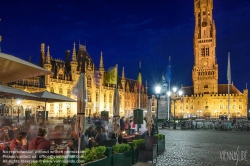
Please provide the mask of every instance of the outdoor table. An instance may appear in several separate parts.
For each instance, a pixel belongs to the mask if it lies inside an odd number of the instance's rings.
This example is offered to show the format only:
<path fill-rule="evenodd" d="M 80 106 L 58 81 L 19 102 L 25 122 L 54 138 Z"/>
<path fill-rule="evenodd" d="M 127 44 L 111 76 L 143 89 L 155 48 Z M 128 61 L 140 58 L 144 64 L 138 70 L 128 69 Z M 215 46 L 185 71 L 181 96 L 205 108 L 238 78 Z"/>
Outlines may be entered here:
<path fill-rule="evenodd" d="M 126 136 L 121 138 L 123 138 L 123 142 L 132 142 L 132 141 L 135 137 L 135 135 L 130 135 Z"/>

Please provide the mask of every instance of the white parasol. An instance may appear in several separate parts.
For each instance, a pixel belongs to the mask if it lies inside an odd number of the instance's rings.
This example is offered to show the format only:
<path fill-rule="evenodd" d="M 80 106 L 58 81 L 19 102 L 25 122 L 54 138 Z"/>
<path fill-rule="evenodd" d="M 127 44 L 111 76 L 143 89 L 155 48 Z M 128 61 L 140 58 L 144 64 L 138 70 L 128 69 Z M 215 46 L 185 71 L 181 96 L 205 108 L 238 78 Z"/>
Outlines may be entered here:
<path fill-rule="evenodd" d="M 146 116 L 146 125 L 149 135 L 149 137 L 152 129 L 152 124 L 154 124 L 154 121 L 152 117 L 151 106 L 151 99 L 148 99 L 147 111 Z"/>
<path fill-rule="evenodd" d="M 120 133 L 120 117 L 119 115 L 120 105 L 119 101 L 120 102 L 118 89 L 116 86 L 114 94 L 113 107 L 113 129 L 116 137 L 118 138 L 118 137 Z"/>
<path fill-rule="evenodd" d="M 81 141 L 81 137 L 84 133 L 86 129 L 85 113 L 87 98 L 86 81 L 85 75 L 86 74 L 82 73 L 81 74 L 75 88 L 74 87 L 74 92 L 77 96 L 77 115 L 74 129 L 76 134 L 78 135 L 78 154 L 79 156 Z"/>

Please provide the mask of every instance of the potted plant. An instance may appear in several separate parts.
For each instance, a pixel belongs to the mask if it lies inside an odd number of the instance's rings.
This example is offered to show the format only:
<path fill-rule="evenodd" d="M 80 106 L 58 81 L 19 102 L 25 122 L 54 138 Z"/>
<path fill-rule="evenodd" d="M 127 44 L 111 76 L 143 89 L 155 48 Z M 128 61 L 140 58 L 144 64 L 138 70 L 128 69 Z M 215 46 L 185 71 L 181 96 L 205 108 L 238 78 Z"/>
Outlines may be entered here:
<path fill-rule="evenodd" d="M 133 140 L 132 143 L 132 148 L 133 146 L 132 150 L 133 148 L 132 153 L 132 163 L 135 164 L 138 162 L 138 156 L 139 150 L 138 152 L 138 147 L 145 143 L 145 139 L 136 139 L 138 140 Z"/>
<path fill-rule="evenodd" d="M 157 135 L 154 135 L 158 137 L 157 148 L 157 152 L 159 153 L 165 151 L 165 135 L 161 134 L 155 134 Z"/>
<path fill-rule="evenodd" d="M 109 157 L 112 157 L 110 156 L 105 156 L 105 152 L 108 153 L 107 151 L 109 150 L 105 146 L 99 146 L 95 147 L 90 148 L 92 149 L 87 148 L 84 150 L 82 152 L 80 159 L 80 161 L 83 161 L 83 166 L 100 166 L 98 165 L 106 166 L 110 166 L 110 161 Z"/>
<path fill-rule="evenodd" d="M 132 166 L 132 155 L 131 146 L 129 144 L 121 143 L 123 144 L 118 144 L 113 146 L 112 149 L 113 147 L 113 154 L 114 152 L 113 157 L 113 166 Z"/>

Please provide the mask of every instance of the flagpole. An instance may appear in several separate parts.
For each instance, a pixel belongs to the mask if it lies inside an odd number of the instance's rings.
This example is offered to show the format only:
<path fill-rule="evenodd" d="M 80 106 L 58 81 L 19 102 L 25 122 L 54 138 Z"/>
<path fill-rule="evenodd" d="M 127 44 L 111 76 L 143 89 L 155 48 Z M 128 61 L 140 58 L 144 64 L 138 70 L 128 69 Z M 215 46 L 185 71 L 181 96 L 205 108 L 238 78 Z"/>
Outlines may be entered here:
<path fill-rule="evenodd" d="M 230 52 L 228 52 L 228 67 L 227 72 L 228 86 L 228 122 L 230 119 L 230 87 L 231 77 L 230 62 Z"/>
<path fill-rule="evenodd" d="M 168 96 L 168 122 L 170 119 L 170 96 Z M 167 77 L 169 77 L 168 79 L 169 89 L 169 93 L 171 91 L 170 84 L 170 76 Z M 168 70 L 170 70 L 170 66 L 171 68 L 170 63 L 171 56 L 169 56 L 169 63 Z M 167 71 L 168 73 L 171 71 Z"/>
<path fill-rule="evenodd" d="M 141 90 L 141 86 L 140 84 L 139 91 L 139 97 L 138 102 L 139 100 L 138 107 L 140 110 L 140 98 Z M 141 60 L 139 63 L 139 69 L 141 69 Z"/>

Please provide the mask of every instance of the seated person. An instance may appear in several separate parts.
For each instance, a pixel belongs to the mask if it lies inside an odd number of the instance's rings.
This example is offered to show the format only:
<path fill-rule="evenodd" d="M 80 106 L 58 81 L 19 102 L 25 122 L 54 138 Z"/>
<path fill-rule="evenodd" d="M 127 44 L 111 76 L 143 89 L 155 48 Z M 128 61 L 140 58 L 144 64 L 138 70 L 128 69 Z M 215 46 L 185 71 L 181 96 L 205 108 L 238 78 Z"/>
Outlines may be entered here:
<path fill-rule="evenodd" d="M 16 151 L 27 150 L 27 141 L 26 136 L 27 138 L 27 133 L 25 132 L 19 132 L 16 137 L 16 138 L 10 141 L 10 151 Z"/>
<path fill-rule="evenodd" d="M 90 127 L 86 130 L 84 135 L 89 138 L 93 138 L 92 137 L 94 138 L 95 137 L 94 130 L 94 126 L 92 125 L 90 126 L 88 126 Z"/>
<path fill-rule="evenodd" d="M 47 134 L 47 131 L 45 129 L 41 128 L 39 128 L 37 133 L 37 137 L 33 138 L 29 144 L 29 150 L 44 150 L 46 151 L 50 150 L 50 145 L 51 147 L 50 141 L 46 139 L 45 138 Z"/>
<path fill-rule="evenodd" d="M 107 140 L 107 137 L 105 133 L 103 133 L 101 127 L 97 127 L 96 131 L 97 129 L 97 133 L 95 139 L 95 145 L 98 145 L 96 146 L 101 145 L 102 145 L 103 141 Z"/>

